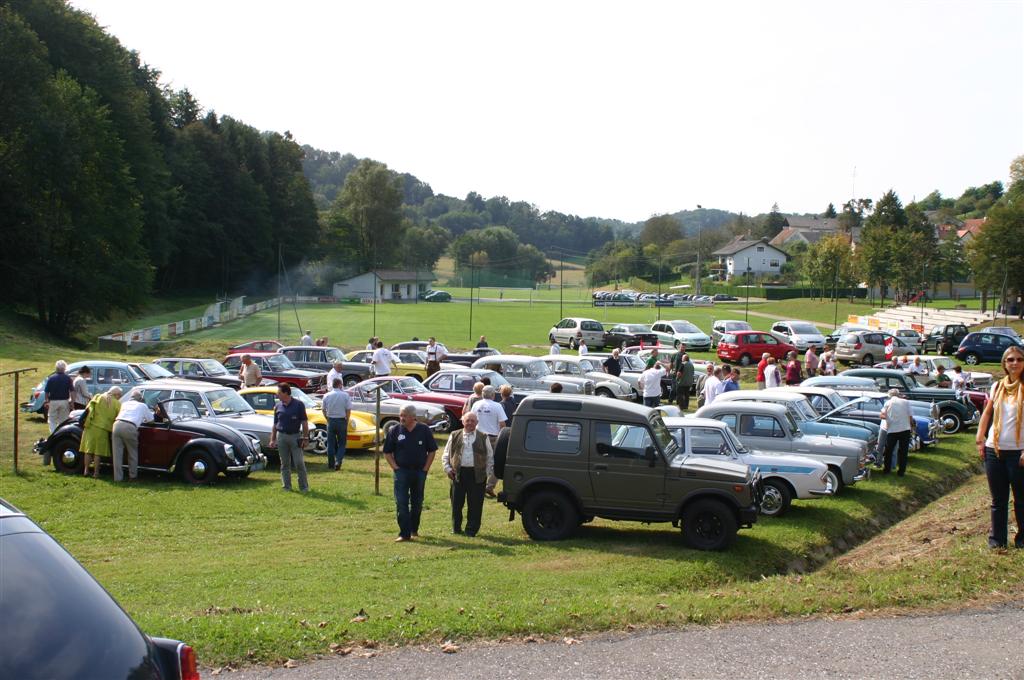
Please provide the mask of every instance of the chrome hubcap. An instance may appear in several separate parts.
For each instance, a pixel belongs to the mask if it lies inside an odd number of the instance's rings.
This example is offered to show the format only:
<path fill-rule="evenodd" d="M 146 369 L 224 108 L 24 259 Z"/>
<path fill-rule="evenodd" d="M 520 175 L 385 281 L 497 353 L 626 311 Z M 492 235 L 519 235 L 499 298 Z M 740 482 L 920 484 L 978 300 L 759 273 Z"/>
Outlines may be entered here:
<path fill-rule="evenodd" d="M 319 454 L 325 453 L 327 449 L 327 435 L 326 430 L 319 428 L 315 428 L 310 430 L 310 440 L 312 447 L 314 453 Z"/>
<path fill-rule="evenodd" d="M 70 467 L 74 465 L 77 458 L 77 454 L 75 451 L 68 449 L 63 452 L 62 456 L 62 460 L 65 465 Z"/>
<path fill-rule="evenodd" d="M 766 515 L 771 515 L 775 514 L 781 509 L 782 503 L 782 496 L 778 489 L 772 486 L 765 486 L 761 506 L 762 513 Z"/>
<path fill-rule="evenodd" d="M 206 463 L 202 460 L 195 460 L 192 465 L 191 468 L 193 476 L 197 478 L 202 478 L 206 476 L 207 472 L 207 467 Z"/>

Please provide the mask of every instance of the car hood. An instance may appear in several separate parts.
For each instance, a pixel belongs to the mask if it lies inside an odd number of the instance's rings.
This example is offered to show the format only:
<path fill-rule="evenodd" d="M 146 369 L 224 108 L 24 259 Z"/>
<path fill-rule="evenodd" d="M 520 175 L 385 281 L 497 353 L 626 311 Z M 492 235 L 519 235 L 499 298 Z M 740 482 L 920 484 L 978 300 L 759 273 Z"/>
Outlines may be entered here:
<path fill-rule="evenodd" d="M 594 382 L 594 383 L 607 382 L 617 383 L 624 389 L 628 391 L 631 387 L 630 383 L 621 377 L 614 376 L 607 373 L 595 371 L 586 373 L 585 378 Z"/>
<path fill-rule="evenodd" d="M 693 472 L 701 477 L 719 481 L 739 483 L 747 483 L 749 471 L 747 464 L 731 458 L 721 457 L 714 457 L 689 455 L 677 463 L 674 462 L 672 467 L 677 468 L 679 477 Z"/>
<path fill-rule="evenodd" d="M 867 445 L 865 441 L 839 437 L 802 433 L 801 436 L 795 438 L 793 442 L 793 452 L 835 455 L 854 457 L 866 452 Z"/>
<path fill-rule="evenodd" d="M 750 450 L 750 452 L 742 457 L 743 462 L 753 467 L 756 466 L 762 473 L 769 472 L 774 468 L 779 472 L 824 472 L 828 469 L 826 464 L 806 457 L 772 453 L 759 450 Z"/>
<path fill-rule="evenodd" d="M 248 431 L 263 434 L 269 434 L 273 428 L 273 416 L 253 413 L 252 414 L 230 415 L 216 416 L 216 422 L 223 425 L 243 431 Z"/>
<path fill-rule="evenodd" d="M 690 342 L 697 343 L 710 342 L 710 336 L 702 332 L 700 333 L 675 333 L 676 337 L 684 343 Z"/>

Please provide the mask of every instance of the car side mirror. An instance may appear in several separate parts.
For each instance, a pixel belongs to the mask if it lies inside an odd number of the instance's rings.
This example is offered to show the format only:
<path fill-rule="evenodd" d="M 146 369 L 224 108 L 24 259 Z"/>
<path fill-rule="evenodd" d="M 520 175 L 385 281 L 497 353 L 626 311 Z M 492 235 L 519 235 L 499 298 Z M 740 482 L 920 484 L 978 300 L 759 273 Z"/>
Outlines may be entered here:
<path fill-rule="evenodd" d="M 648 445 L 645 450 L 645 459 L 648 461 L 649 467 L 654 467 L 656 463 L 657 458 L 655 449 L 653 445 Z"/>

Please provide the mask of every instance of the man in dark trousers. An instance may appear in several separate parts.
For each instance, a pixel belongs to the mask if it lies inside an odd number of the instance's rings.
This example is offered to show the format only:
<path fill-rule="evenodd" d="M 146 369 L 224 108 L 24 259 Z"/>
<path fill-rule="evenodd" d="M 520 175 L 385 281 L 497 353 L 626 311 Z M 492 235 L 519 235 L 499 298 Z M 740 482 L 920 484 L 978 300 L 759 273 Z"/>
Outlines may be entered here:
<path fill-rule="evenodd" d="M 277 448 L 279 454 L 282 488 L 287 491 L 291 491 L 291 468 L 295 468 L 298 475 L 299 489 L 304 493 L 309 491 L 303 448 L 309 442 L 307 414 L 303 402 L 292 397 L 291 386 L 285 382 L 278 386 L 278 401 L 274 409 L 274 424 L 269 443 L 270 448 Z"/>
<path fill-rule="evenodd" d="M 477 430 L 478 418 L 475 412 L 466 412 L 462 417 L 463 429 L 455 431 L 448 440 L 442 459 L 444 470 L 451 481 L 452 531 L 456 534 L 462 534 L 463 507 L 468 504 L 468 514 L 464 534 L 473 538 L 480 529 L 484 499 L 489 480 L 493 479 L 493 451 L 489 438 Z"/>
<path fill-rule="evenodd" d="M 676 380 L 676 398 L 677 404 L 681 410 L 686 411 L 689 406 L 690 392 L 694 384 L 694 366 L 689 357 L 685 352 L 679 351 L 673 360 L 673 367 Z"/>
<path fill-rule="evenodd" d="M 400 425 L 391 429 L 388 433 L 383 448 L 387 461 L 394 472 L 394 494 L 396 502 L 399 534 L 395 542 L 405 542 L 417 537 L 423 501 L 425 481 L 438 448 L 431 431 L 426 425 L 417 422 L 415 405 L 407 404 L 400 410 Z"/>

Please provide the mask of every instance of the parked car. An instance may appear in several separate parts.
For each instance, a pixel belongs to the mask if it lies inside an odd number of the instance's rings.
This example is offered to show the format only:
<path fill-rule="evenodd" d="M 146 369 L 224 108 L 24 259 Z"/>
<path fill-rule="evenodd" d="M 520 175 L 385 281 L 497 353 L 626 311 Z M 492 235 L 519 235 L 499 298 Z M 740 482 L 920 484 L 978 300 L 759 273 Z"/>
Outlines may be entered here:
<path fill-rule="evenodd" d="M 231 373 L 219 362 L 213 359 L 180 358 L 166 357 L 157 359 L 155 363 L 177 377 L 193 380 L 198 380 L 222 385 L 238 390 L 243 383 L 236 373 Z"/>
<path fill-rule="evenodd" d="M 970 331 L 967 326 L 962 324 L 942 324 L 933 326 L 924 339 L 923 348 L 923 353 L 935 352 L 942 354 L 953 353 Z"/>
<path fill-rule="evenodd" d="M 186 398 L 153 397 L 146 402 L 152 408 L 157 408 L 165 418 L 162 422 L 152 421 L 144 423 L 138 428 L 138 464 L 140 469 L 174 473 L 190 484 L 213 484 L 221 473 L 228 476 L 243 477 L 266 466 L 266 457 L 261 451 L 260 438 L 218 420 L 201 417 L 195 402 Z M 83 430 L 76 417 L 67 420 L 47 438 L 36 443 L 34 451 L 39 454 L 50 453 L 56 471 L 71 474 L 82 474 L 84 456 L 79 449 Z M 217 389 L 237 397 L 237 393 L 229 388 L 211 385 Z"/>
<path fill-rule="evenodd" d="M 603 325 L 597 320 L 577 317 L 568 317 L 561 320 L 550 329 L 548 339 L 549 343 L 557 343 L 574 349 L 578 348 L 577 335 L 581 333 L 589 349 L 600 349 L 605 346 L 605 333 Z"/>
<path fill-rule="evenodd" d="M 894 332 L 895 337 L 899 339 L 905 344 L 913 348 L 916 353 L 920 353 L 922 350 L 924 342 L 924 338 L 918 331 L 911 329 L 899 329 Z"/>
<path fill-rule="evenodd" d="M 879 391 L 884 392 L 894 388 L 899 390 L 902 396 L 915 400 L 936 402 L 939 408 L 939 419 L 942 424 L 944 433 L 952 434 L 975 425 L 980 421 L 980 409 L 974 404 L 975 399 L 979 399 L 983 410 L 986 396 L 983 392 L 968 393 L 960 400 L 953 389 L 920 386 L 913 378 L 898 370 L 869 368 L 845 370 L 842 375 L 853 377 L 867 377 L 875 381 Z"/>
<path fill-rule="evenodd" d="M 255 340 L 233 346 L 228 349 L 228 354 L 241 354 L 255 352 L 275 353 L 282 345 L 279 341 L 273 340 Z"/>
<path fill-rule="evenodd" d="M 298 388 L 292 388 L 292 397 L 302 402 L 306 409 L 310 441 L 309 452 L 319 455 L 327 455 L 327 420 L 322 410 L 322 403 L 315 400 Z M 375 442 L 375 416 L 361 411 L 352 410 L 346 433 L 346 449 L 362 449 L 371 447 Z M 271 416 L 278 401 L 277 388 L 272 386 L 244 388 L 239 391 L 240 395 L 258 414 Z"/>
<path fill-rule="evenodd" d="M 684 540 L 694 548 L 719 551 L 732 545 L 738 528 L 750 526 L 756 521 L 760 498 L 760 479 L 749 467 L 724 456 L 720 459 L 693 454 L 690 441 L 705 442 L 716 434 L 724 446 L 729 441 L 720 424 L 686 418 L 685 448 L 680 448 L 656 411 L 616 400 L 588 400 L 572 395 L 537 395 L 528 396 L 520 406 L 514 423 L 499 437 L 495 455 L 495 474 L 505 481 L 498 500 L 521 516 L 524 529 L 534 540 L 557 540 L 569 537 L 580 525 L 597 517 L 648 522 L 669 522 L 681 528 Z"/>
<path fill-rule="evenodd" d="M 874 379 L 848 376 L 817 376 L 803 380 L 799 387 L 829 388 L 837 391 L 847 398 L 878 392 L 878 386 Z M 940 412 L 937 403 L 918 400 L 908 400 L 914 414 L 937 420 Z"/>
<path fill-rule="evenodd" d="M 435 392 L 429 389 L 416 379 L 408 376 L 382 376 L 369 379 L 366 383 L 380 385 L 391 399 L 419 402 L 435 405 L 444 409 L 448 422 L 448 432 L 453 431 L 462 427 L 461 419 L 467 396 L 451 393 Z"/>
<path fill-rule="evenodd" d="M 987 332 L 973 332 L 965 336 L 955 350 L 955 358 L 969 365 L 976 365 L 983 362 L 990 363 L 1000 363 L 1003 354 L 1010 346 L 1023 347 L 1021 343 L 1009 335 Z"/>
<path fill-rule="evenodd" d="M 450 354 L 445 358 L 445 362 L 449 364 L 455 364 L 468 367 L 479 358 L 501 354 L 500 350 L 488 347 L 486 348 L 473 348 L 464 352 Z"/>
<path fill-rule="evenodd" d="M 409 376 L 421 381 L 426 377 L 427 360 L 424 352 L 413 350 L 397 350 L 392 352 L 396 360 L 396 364 L 390 375 L 400 375 Z M 362 350 L 349 355 L 349 361 L 364 364 L 368 369 L 372 362 L 373 351 L 367 350 Z M 440 362 L 440 368 L 445 369 L 454 368 L 458 365 L 445 362 Z"/>
<path fill-rule="evenodd" d="M 710 351 L 711 346 L 711 338 L 692 323 L 678 318 L 678 320 L 662 321 L 652 324 L 651 330 L 657 333 L 663 334 L 669 338 L 667 342 L 663 343 L 677 348 L 684 344 L 688 352 Z"/>
<path fill-rule="evenodd" d="M 0 598 L 4 612 L 0 619 L 0 677 L 12 680 L 77 680 L 82 678 L 168 680 L 198 680 L 197 659 L 192 647 L 180 641 L 146 635 L 115 600 L 63 546 L 14 506 L 0 498 Z"/>
<path fill-rule="evenodd" d="M 641 358 L 634 354 L 620 353 L 619 357 L 621 369 L 619 377 L 627 382 L 632 390 L 638 395 L 636 400 L 641 401 L 638 383 L 641 374 L 645 368 L 645 363 Z M 593 363 L 602 365 L 605 360 L 612 355 L 610 352 L 591 352 L 585 357 Z"/>
<path fill-rule="evenodd" d="M 523 390 L 548 392 L 553 383 L 561 383 L 564 393 L 594 394 L 595 386 L 593 381 L 585 378 L 553 374 L 547 364 L 537 357 L 521 355 L 499 355 L 478 359 L 471 367 L 491 370 L 501 374 L 513 387 Z"/>
<path fill-rule="evenodd" d="M 734 301 L 738 301 L 737 297 L 732 295 L 719 293 L 720 294 L 715 294 L 712 298 L 713 302 Z"/>
<path fill-rule="evenodd" d="M 339 361 L 342 365 L 342 379 L 345 387 L 350 387 L 370 377 L 371 373 L 369 364 L 347 360 L 345 352 L 336 347 L 314 346 L 282 346 L 277 352 L 287 357 L 297 368 L 311 371 L 329 373 Z M 332 387 L 325 384 L 325 390 Z"/>
<path fill-rule="evenodd" d="M 299 369 L 283 354 L 265 352 L 261 353 L 249 352 L 252 361 L 259 367 L 264 378 L 298 387 L 309 393 L 325 392 L 326 372 L 313 370 Z M 233 354 L 226 357 L 222 364 L 229 370 L 239 372 L 241 365 L 241 354 Z"/>
<path fill-rule="evenodd" d="M 825 463 L 829 469 L 828 480 L 834 492 L 839 493 L 843 487 L 870 478 L 870 471 L 866 468 L 868 449 L 866 443 L 858 440 L 802 433 L 786 406 L 780 404 L 716 399 L 713 403 L 700 408 L 695 414 L 698 418 L 711 418 L 723 422 L 736 434 L 746 447 L 754 450 L 804 456 Z"/>
<path fill-rule="evenodd" d="M 712 348 L 716 348 L 722 335 L 727 333 L 731 334 L 740 331 L 748 331 L 752 330 L 751 325 L 745 321 L 721 319 L 713 322 L 711 336 L 712 344 Z"/>
<path fill-rule="evenodd" d="M 655 345 L 659 344 L 658 336 L 653 332 L 649 326 L 642 324 L 635 324 L 617 323 L 612 325 L 605 331 L 603 343 L 603 347 L 619 348 L 637 345 Z"/>
<path fill-rule="evenodd" d="M 891 356 L 898 356 L 914 354 L 915 350 L 901 340 L 890 334 L 882 331 L 868 330 L 870 331 L 852 331 L 843 336 L 836 345 L 835 358 L 837 362 L 847 365 L 853 363 L 871 366 L 878 360 L 883 360 L 887 357 L 886 345 L 891 344 Z"/>
<path fill-rule="evenodd" d="M 452 299 L 452 295 L 446 291 L 434 290 L 424 294 L 423 300 L 427 302 L 450 302 Z"/>
<path fill-rule="evenodd" d="M 399 415 L 402 407 L 408 405 L 409 401 L 402 399 L 392 399 L 384 390 L 378 390 L 375 384 L 366 381 L 346 390 L 352 399 L 352 410 L 365 412 L 375 417 L 377 408 L 378 392 L 380 397 L 380 426 L 385 434 L 392 428 L 399 425 Z M 421 403 L 416 403 L 417 421 L 426 425 L 435 432 L 443 433 L 448 431 L 449 421 L 444 408 L 435 404 Z"/>
<path fill-rule="evenodd" d="M 587 356 L 575 356 L 558 354 L 540 357 L 554 374 L 558 376 L 570 376 L 589 380 L 594 383 L 594 395 L 604 397 L 631 400 L 636 400 L 637 394 L 627 381 L 619 377 L 613 376 L 603 371 L 599 361 L 593 361 Z"/>
<path fill-rule="evenodd" d="M 937 386 L 938 366 L 943 367 L 946 375 L 951 381 L 954 374 L 954 368 L 959 365 L 953 358 L 939 355 L 907 355 L 907 361 L 912 364 L 916 359 L 920 359 L 922 364 L 926 367 L 928 372 L 924 375 L 912 374 L 919 383 L 926 386 Z M 967 380 L 968 388 L 987 391 L 991 387 L 992 381 L 992 374 L 979 371 L 962 371 Z M 875 364 L 875 368 L 896 368 L 894 360 Z"/>
<path fill-rule="evenodd" d="M 808 322 L 795 320 L 784 320 L 773 323 L 770 331 L 781 341 L 792 345 L 800 352 L 806 351 L 809 347 L 813 347 L 820 352 L 824 350 L 826 340 L 824 335 L 812 324 Z"/>
<path fill-rule="evenodd" d="M 755 331 L 738 331 L 730 333 L 725 333 L 720 337 L 717 347 L 717 355 L 720 359 L 745 366 L 758 363 L 764 353 L 768 353 L 778 361 L 783 360 L 789 352 L 797 350 L 794 346 L 778 339 L 770 333 Z"/>
<path fill-rule="evenodd" d="M 992 333 L 1009 336 L 1019 343 L 1024 344 L 1024 338 L 1023 340 L 1016 330 L 1011 327 L 988 326 L 990 327 L 981 328 L 979 332 Z"/>
<path fill-rule="evenodd" d="M 858 331 L 865 331 L 872 330 L 865 326 L 853 324 L 844 323 L 829 334 L 825 336 L 825 348 L 834 350 L 839 341 L 848 333 Z"/>
<path fill-rule="evenodd" d="M 761 475 L 763 493 L 760 504 L 760 514 L 767 516 L 781 516 L 788 510 L 793 499 L 814 499 L 832 495 L 834 491 L 829 484 L 828 466 L 821 462 L 805 457 L 768 453 L 749 449 L 723 424 L 713 428 L 688 426 L 692 418 L 674 417 L 663 417 L 665 424 L 681 449 L 686 450 L 685 436 L 690 435 L 689 447 L 693 456 L 706 456 L 717 460 L 725 457 L 746 465 Z"/>
<path fill-rule="evenodd" d="M 105 360 L 85 360 L 69 364 L 65 372 L 73 378 L 77 377 L 79 369 L 88 365 L 91 370 L 91 375 L 87 383 L 88 392 L 93 395 L 107 391 L 112 386 L 122 387 L 123 392 L 150 381 L 147 372 L 161 371 L 170 377 L 170 373 L 160 367 L 150 364 L 146 364 L 146 372 L 137 364 Z M 45 396 L 45 378 L 33 387 L 30 397 L 20 404 L 20 411 L 27 413 L 39 413 L 46 417 Z"/>

